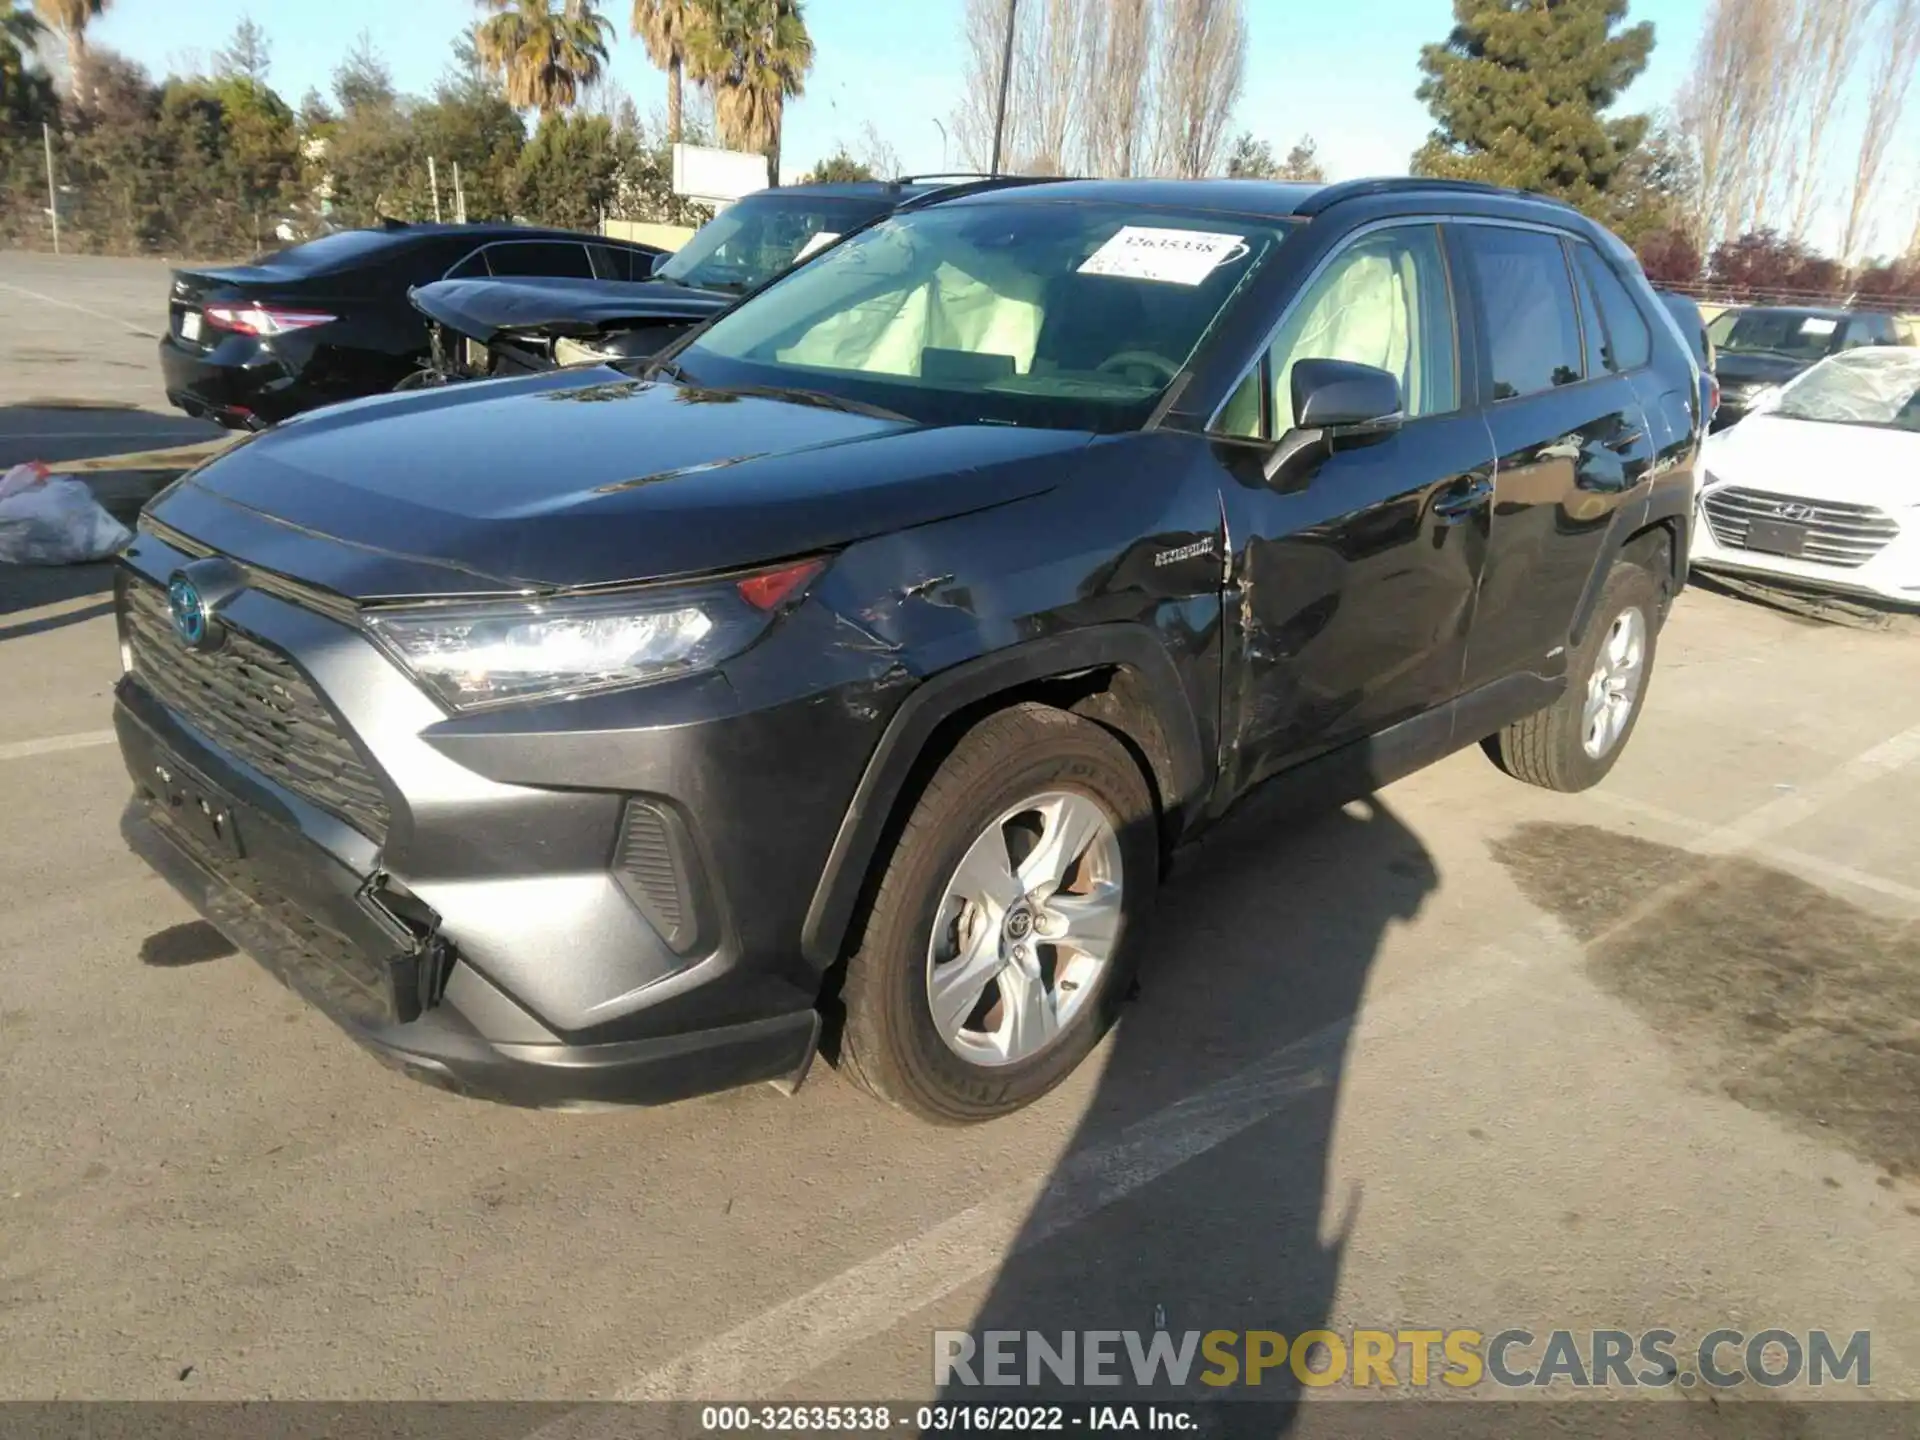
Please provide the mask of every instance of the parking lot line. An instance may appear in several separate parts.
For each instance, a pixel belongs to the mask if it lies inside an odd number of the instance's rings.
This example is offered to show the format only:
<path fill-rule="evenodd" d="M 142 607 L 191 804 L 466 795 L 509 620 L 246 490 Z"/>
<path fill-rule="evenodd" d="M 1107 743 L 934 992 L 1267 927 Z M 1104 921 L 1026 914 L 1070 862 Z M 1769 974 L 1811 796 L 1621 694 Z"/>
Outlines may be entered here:
<path fill-rule="evenodd" d="M 1914 764 L 1920 757 L 1920 725 L 1915 725 L 1864 751 L 1813 782 L 1778 797 L 1698 838 L 1686 848 L 1705 854 L 1726 854 L 1748 849 L 1816 815 L 1833 802 Z"/>
<path fill-rule="evenodd" d="M 1348 1016 L 1296 1041 L 1263 1060 L 1131 1124 L 1106 1144 L 1075 1155 L 1054 1172 L 998 1194 L 743 1322 L 619 1390 L 618 1400 L 718 1399 L 774 1393 L 862 1340 L 884 1333 L 917 1311 L 992 1271 L 1010 1256 L 1060 1234 L 1301 1100 L 1334 1084 L 1343 1050 L 1358 1017 Z M 1508 944 L 1485 947 L 1461 964 L 1445 986 L 1399 988 L 1365 1013 L 1369 1040 L 1417 1032 L 1512 985 L 1516 975 L 1568 943 L 1558 927 L 1542 919 Z M 527 1440 L 597 1440 L 620 1433 L 627 1420 L 598 1409 L 582 1409 L 556 1419 Z"/>
<path fill-rule="evenodd" d="M 969 1208 L 800 1294 L 744 1321 L 618 1390 L 621 1400 L 724 1398 L 771 1393 L 995 1269 L 1010 1255 L 1059 1234 L 1327 1085 L 1358 1016 L 1332 1023 L 1240 1073 L 1172 1104 L 1047 1175 Z M 1858 754 L 1791 795 L 1777 797 L 1720 826 L 1703 828 L 1686 847 L 1705 856 L 1750 851 L 1860 789 L 1920 759 L 1920 724 Z M 1476 1002 L 1511 982 L 1518 971 L 1567 942 L 1563 932 L 1540 919 L 1511 943 L 1479 949 L 1444 987 L 1395 990 L 1363 1013 L 1369 1037 L 1390 1037 Z M 581 1409 L 546 1426 L 529 1440 L 593 1440 L 620 1422 L 595 1411 Z M 1692 882 L 1683 876 L 1644 901 L 1620 925 Z"/>
<path fill-rule="evenodd" d="M 110 744 L 116 740 L 116 731 L 108 730 L 81 732 L 38 739 L 0 744 L 0 762 L 28 758 L 40 755 Z"/>
<path fill-rule="evenodd" d="M 120 318 L 83 305 L 53 297 L 10 282 L 0 281 L 0 288 L 48 304 L 83 314 L 126 330 L 135 335 L 150 339 L 160 339 L 158 333 L 132 324 Z"/>
<path fill-rule="evenodd" d="M 1920 889 L 1804 851 L 1757 841 L 1740 847 L 1755 858 L 1771 862 L 1794 873 L 1836 881 L 1893 898 L 1920 910 Z M 1644 800 L 1604 790 L 1594 790 L 1589 798 L 1625 813 L 1639 815 L 1700 837 L 1714 834 L 1718 827 Z M 1683 848 L 1697 848 L 1699 838 Z"/>

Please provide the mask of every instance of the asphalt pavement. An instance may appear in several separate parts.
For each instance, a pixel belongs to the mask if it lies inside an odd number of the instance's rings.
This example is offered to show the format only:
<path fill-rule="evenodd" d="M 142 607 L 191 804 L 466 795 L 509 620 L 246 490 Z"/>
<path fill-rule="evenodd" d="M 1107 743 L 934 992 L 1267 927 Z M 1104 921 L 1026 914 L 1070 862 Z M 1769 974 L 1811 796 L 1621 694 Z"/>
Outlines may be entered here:
<path fill-rule="evenodd" d="M 1039 1106 L 984 1129 L 932 1129 L 870 1102 L 822 1065 L 792 1099 L 763 1087 L 664 1109 L 574 1115 L 513 1111 L 430 1091 L 382 1068 L 210 931 L 123 849 L 115 827 L 129 784 L 107 730 L 118 651 L 99 576 L 0 577 L 0 1185 L 0 1398 L 930 1398 L 934 1331 L 1441 1329 L 1871 1330 L 1873 1396 L 1920 1400 L 1920 671 L 1914 637 L 1824 626 L 1690 590 L 1663 635 L 1643 724 L 1607 784 L 1572 798 L 1524 788 L 1471 750 L 1345 810 L 1301 816 L 1247 812 L 1218 831 L 1168 887 L 1144 937 L 1141 993 L 1095 1060 Z M 159 268 L 104 261 L 94 290 L 44 260 L 0 255 L 0 303 L 24 289 L 127 317 Z M 62 398 L 20 374 L 11 349 L 0 366 L 5 403 Z M 106 383 L 90 361 L 47 365 L 77 392 Z M 1685 1412 L 1717 1434 L 1759 1433 L 1700 1404 Z M 1809 1405 L 1858 1390 L 1765 1392 Z"/>

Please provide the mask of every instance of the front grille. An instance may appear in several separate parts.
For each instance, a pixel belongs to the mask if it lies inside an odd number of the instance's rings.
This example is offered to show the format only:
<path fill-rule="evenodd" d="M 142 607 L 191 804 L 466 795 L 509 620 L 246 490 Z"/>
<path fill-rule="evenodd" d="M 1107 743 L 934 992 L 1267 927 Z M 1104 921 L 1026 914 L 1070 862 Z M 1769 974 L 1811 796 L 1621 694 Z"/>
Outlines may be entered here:
<path fill-rule="evenodd" d="M 1817 501 L 1737 487 L 1717 489 L 1705 496 L 1704 509 L 1715 540 L 1723 546 L 1745 549 L 1752 521 L 1761 519 L 1804 525 L 1807 534 L 1801 558 L 1839 568 L 1856 568 L 1867 562 L 1897 536 L 1900 527 L 1893 517 L 1873 507 L 1825 500 Z M 1782 507 L 1803 508 L 1807 514 L 1790 516 L 1782 514 Z"/>
<path fill-rule="evenodd" d="M 378 843 L 384 842 L 390 818 L 387 802 L 376 780 L 308 681 L 282 654 L 231 628 L 225 645 L 212 653 L 187 649 L 175 636 L 164 592 L 149 583 L 134 581 L 128 585 L 126 620 L 134 676 L 160 703 L 218 747 L 273 782 L 334 815 Z"/>
<path fill-rule="evenodd" d="M 155 821 L 226 887 L 207 894 L 208 915 L 220 929 L 289 984 L 327 1011 L 364 1024 L 384 1024 L 409 1017 L 397 1009 L 395 991 L 379 959 L 255 878 L 247 863 L 213 853 L 170 825 L 162 807 L 156 807 Z"/>

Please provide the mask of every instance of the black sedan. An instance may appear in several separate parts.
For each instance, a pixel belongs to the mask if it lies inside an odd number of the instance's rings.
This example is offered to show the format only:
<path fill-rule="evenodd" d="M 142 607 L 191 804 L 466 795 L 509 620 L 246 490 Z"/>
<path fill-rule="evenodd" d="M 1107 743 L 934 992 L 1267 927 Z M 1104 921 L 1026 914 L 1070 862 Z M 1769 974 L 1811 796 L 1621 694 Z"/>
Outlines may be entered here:
<path fill-rule="evenodd" d="M 449 276 L 502 276 L 624 280 L 647 273 L 661 252 L 657 248 L 570 232 L 508 225 L 416 225 L 391 222 L 379 228 L 336 232 L 235 266 L 175 270 L 169 300 L 169 325 L 158 349 L 169 400 L 187 413 L 236 428 L 257 429 L 321 404 L 388 391 L 422 365 L 429 349 L 426 321 L 406 300 L 411 287 Z"/>
<path fill-rule="evenodd" d="M 414 290 L 412 302 L 433 324 L 433 362 L 414 384 L 526 373 L 568 364 L 647 356 L 793 265 L 857 229 L 923 200 L 1016 183 L 1008 177 L 970 177 L 959 180 L 922 178 L 777 187 L 750 194 L 728 206 L 638 283 L 597 279 L 446 279 Z"/>

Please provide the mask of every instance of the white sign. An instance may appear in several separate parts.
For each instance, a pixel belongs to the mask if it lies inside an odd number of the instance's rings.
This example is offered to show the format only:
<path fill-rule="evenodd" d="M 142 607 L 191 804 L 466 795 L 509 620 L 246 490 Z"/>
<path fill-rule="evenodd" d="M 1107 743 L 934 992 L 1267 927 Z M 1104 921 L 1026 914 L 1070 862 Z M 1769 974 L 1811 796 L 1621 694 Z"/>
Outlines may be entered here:
<path fill-rule="evenodd" d="M 767 186 L 767 162 L 763 155 L 682 144 L 672 146 L 673 190 L 676 195 L 716 204 L 726 204 Z"/>
<path fill-rule="evenodd" d="M 809 238 L 796 254 L 792 263 L 797 264 L 839 238 L 838 233 L 821 231 Z"/>
<path fill-rule="evenodd" d="M 1831 336 L 1838 329 L 1838 323 L 1835 319 L 1820 317 L 1808 317 L 1803 320 L 1800 329 L 1803 334 L 1822 336 Z"/>
<path fill-rule="evenodd" d="M 1154 227 L 1124 226 L 1079 267 L 1079 273 L 1132 278 L 1194 286 L 1201 284 L 1215 269 L 1249 253 L 1242 235 Z"/>

